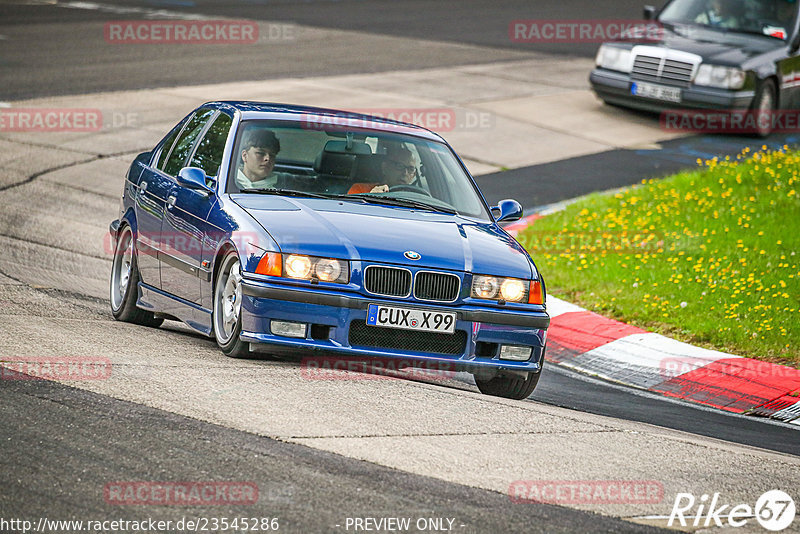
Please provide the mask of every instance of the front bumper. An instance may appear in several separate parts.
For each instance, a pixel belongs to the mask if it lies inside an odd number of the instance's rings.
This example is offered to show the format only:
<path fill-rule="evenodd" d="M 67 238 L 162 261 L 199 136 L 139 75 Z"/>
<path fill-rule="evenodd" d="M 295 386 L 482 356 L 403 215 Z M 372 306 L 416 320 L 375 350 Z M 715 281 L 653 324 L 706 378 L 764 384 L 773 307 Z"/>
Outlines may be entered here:
<path fill-rule="evenodd" d="M 537 372 L 541 370 L 549 318 L 545 311 L 509 311 L 492 310 L 470 305 L 450 306 L 367 297 L 361 295 L 284 286 L 245 278 L 242 284 L 242 339 L 252 344 L 250 349 L 276 353 L 310 353 L 316 355 L 371 358 L 380 357 L 429 362 L 445 363 L 459 370 L 485 368 Z M 383 304 L 437 311 L 457 312 L 456 334 L 426 334 L 417 332 L 365 326 L 368 304 Z M 305 338 L 291 338 L 272 334 L 270 328 L 271 320 L 306 323 L 309 327 Z M 527 361 L 500 360 L 500 345 L 531 347 L 531 358 Z"/>
<path fill-rule="evenodd" d="M 629 74 L 596 68 L 590 73 L 590 83 L 597 96 L 608 103 L 653 112 L 659 112 L 671 109 L 704 109 L 727 110 L 740 110 L 749 108 L 755 95 L 755 90 L 741 90 L 737 91 L 707 87 L 701 87 L 692 85 L 686 88 L 681 88 L 681 102 L 669 102 L 635 95 L 631 94 L 631 85 L 634 81 Z"/>

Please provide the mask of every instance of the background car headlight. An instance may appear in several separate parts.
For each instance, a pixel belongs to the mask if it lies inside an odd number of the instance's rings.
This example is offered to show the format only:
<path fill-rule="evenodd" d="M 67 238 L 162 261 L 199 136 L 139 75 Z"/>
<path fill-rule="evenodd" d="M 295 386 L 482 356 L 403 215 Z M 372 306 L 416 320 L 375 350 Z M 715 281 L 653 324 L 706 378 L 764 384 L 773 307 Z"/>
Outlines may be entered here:
<path fill-rule="evenodd" d="M 744 84 L 746 76 L 744 71 L 740 69 L 715 65 L 703 64 L 698 69 L 694 82 L 697 85 L 721 88 L 730 89 L 740 89 Z"/>
<path fill-rule="evenodd" d="M 632 54 L 631 50 L 614 46 L 606 45 L 601 45 L 596 56 L 596 65 L 602 68 L 612 70 L 629 73 L 632 71 Z"/>
<path fill-rule="evenodd" d="M 473 281 L 471 295 L 476 298 L 498 300 L 504 300 L 510 302 L 526 302 L 528 290 L 528 282 L 521 279 L 496 277 L 483 275 L 475 275 Z"/>

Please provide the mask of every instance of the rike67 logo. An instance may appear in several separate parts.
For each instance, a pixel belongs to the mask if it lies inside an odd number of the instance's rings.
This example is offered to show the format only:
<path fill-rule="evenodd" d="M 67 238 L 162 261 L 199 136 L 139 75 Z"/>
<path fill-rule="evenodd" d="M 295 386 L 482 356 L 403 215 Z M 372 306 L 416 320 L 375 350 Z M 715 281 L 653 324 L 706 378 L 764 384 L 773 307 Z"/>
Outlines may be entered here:
<path fill-rule="evenodd" d="M 796 507 L 794 500 L 786 493 L 780 490 L 770 490 L 761 495 L 757 500 L 754 507 L 746 503 L 733 505 L 722 501 L 719 493 L 715 493 L 711 496 L 704 494 L 697 500 L 694 495 L 687 493 L 677 493 L 675 500 L 667 525 L 671 527 L 676 526 L 685 527 L 689 526 L 698 527 L 722 526 L 741 527 L 746 525 L 754 518 L 765 529 L 775 532 L 783 530 L 790 526 L 795 519 Z"/>

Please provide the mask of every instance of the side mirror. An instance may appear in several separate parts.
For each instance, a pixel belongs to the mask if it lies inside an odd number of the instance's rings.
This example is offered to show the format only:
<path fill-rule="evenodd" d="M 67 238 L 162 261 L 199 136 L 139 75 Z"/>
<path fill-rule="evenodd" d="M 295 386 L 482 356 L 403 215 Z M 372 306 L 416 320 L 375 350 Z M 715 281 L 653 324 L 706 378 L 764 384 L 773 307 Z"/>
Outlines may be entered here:
<path fill-rule="evenodd" d="M 644 19 L 648 21 L 655 20 L 658 11 L 656 7 L 649 5 L 645 5 L 643 9 L 643 13 Z"/>
<path fill-rule="evenodd" d="M 209 193 L 213 191 L 208 184 L 209 179 L 203 170 L 197 167 L 184 167 L 179 172 L 177 178 L 177 183 L 183 187 L 195 190 L 203 191 Z"/>
<path fill-rule="evenodd" d="M 491 210 L 497 222 L 511 222 L 519 220 L 523 215 L 523 208 L 516 200 L 510 199 L 500 200 L 497 206 L 493 207 Z"/>

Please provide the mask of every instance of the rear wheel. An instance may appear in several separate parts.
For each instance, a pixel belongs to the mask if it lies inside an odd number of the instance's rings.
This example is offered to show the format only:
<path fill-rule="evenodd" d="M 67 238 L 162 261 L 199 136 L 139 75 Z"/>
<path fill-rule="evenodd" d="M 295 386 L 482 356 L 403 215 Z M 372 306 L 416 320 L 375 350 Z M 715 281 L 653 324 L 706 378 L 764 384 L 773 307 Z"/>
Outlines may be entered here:
<path fill-rule="evenodd" d="M 157 327 L 161 325 L 164 319 L 157 317 L 152 313 L 141 309 L 136 306 L 138 295 L 138 284 L 140 280 L 134 247 L 133 234 L 129 226 L 125 226 L 120 231 L 114 253 L 110 283 L 110 299 L 112 314 L 116 320 L 133 323 L 146 326 Z"/>
<path fill-rule="evenodd" d="M 767 79 L 761 83 L 755 97 L 751 108 L 753 113 L 756 124 L 756 135 L 763 138 L 769 136 L 772 131 L 772 125 L 774 112 L 776 108 L 776 87 L 773 80 Z"/>
<path fill-rule="evenodd" d="M 484 394 L 518 400 L 523 400 L 530 396 L 536 387 L 540 377 L 541 371 L 534 373 L 528 373 L 526 379 L 520 376 L 506 375 L 497 376 L 491 379 L 479 379 L 476 375 L 475 379 L 478 389 Z"/>
<path fill-rule="evenodd" d="M 214 304 L 213 317 L 214 335 L 219 347 L 225 355 L 235 358 L 240 358 L 249 356 L 248 344 L 240 339 L 241 329 L 241 308 L 242 296 L 241 285 L 242 279 L 240 262 L 237 254 L 231 251 L 222 259 L 222 263 L 217 275 L 214 291 Z"/>

